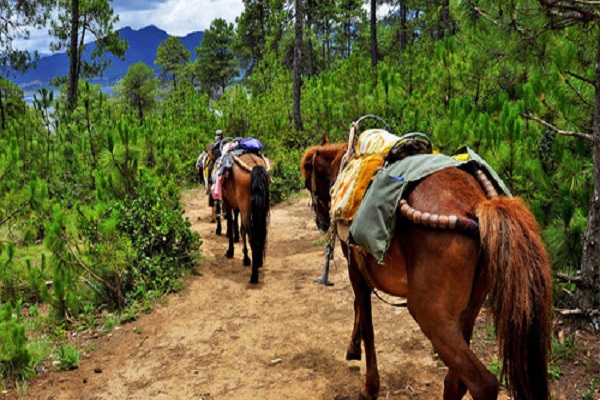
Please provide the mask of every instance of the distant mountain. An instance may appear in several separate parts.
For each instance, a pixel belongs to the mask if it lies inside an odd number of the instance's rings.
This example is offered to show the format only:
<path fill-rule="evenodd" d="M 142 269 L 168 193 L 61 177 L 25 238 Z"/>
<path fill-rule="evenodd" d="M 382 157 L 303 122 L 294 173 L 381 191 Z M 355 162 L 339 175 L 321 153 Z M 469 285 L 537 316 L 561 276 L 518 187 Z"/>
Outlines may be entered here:
<path fill-rule="evenodd" d="M 107 53 L 103 56 L 112 61 L 110 66 L 104 72 L 102 78 L 93 79 L 93 83 L 99 83 L 103 86 L 111 86 L 125 76 L 130 66 L 139 62 L 143 62 L 156 71 L 155 60 L 159 44 L 170 36 L 164 31 L 152 25 L 138 30 L 126 27 L 119 30 L 120 38 L 128 40 L 129 46 L 125 56 L 125 60 L 121 60 Z M 24 89 L 35 89 L 43 86 L 47 86 L 53 77 L 67 75 L 69 68 L 69 60 L 66 53 L 58 53 L 39 59 L 36 67 L 17 77 L 12 80 Z M 192 61 L 197 58 L 194 49 L 200 46 L 204 36 L 204 32 L 198 31 L 189 34 L 181 38 L 185 48 L 190 51 Z M 83 58 L 88 61 L 95 47 L 95 43 L 88 43 Z"/>

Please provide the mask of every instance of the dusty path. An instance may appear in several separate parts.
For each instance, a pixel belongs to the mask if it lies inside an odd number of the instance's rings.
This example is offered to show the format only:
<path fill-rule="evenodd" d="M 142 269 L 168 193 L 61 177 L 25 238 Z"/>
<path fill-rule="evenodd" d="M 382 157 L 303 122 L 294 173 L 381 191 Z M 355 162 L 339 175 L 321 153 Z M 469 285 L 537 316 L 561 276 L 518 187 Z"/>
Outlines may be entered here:
<path fill-rule="evenodd" d="M 313 280 L 321 275 L 323 240 L 316 228 L 305 197 L 272 208 L 269 236 L 268 259 L 261 271 L 259 285 L 249 285 L 250 269 L 241 265 L 241 246 L 237 245 L 234 260 L 224 258 L 227 240 L 213 233 L 214 225 L 210 223 L 206 197 L 198 189 L 185 193 L 186 215 L 203 238 L 206 261 L 199 269 L 200 276 L 193 277 L 182 293 L 172 296 L 152 312 L 96 341 L 94 351 L 83 357 L 78 370 L 44 375 L 33 382 L 25 399 L 232 399 L 236 400 L 323 399 L 355 399 L 365 375 L 364 361 L 345 362 L 345 352 L 351 333 L 353 317 L 352 303 L 353 297 L 344 262 L 338 247 L 336 253 L 337 269 L 333 268 L 330 278 L 336 286 L 328 288 L 314 284 Z M 381 399 L 440 399 L 445 369 L 433 356 L 431 347 L 405 309 L 393 308 L 374 299 L 373 307 L 376 345 L 381 379 Z"/>

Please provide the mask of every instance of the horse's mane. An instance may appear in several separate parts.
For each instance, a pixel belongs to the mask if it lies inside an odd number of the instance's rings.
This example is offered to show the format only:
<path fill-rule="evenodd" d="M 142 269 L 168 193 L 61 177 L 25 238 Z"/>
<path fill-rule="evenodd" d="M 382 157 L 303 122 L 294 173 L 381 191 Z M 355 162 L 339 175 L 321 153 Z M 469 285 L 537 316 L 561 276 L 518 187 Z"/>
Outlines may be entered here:
<path fill-rule="evenodd" d="M 336 171 L 340 169 L 339 168 L 343 155 L 347 149 L 347 143 L 333 143 L 335 144 L 330 144 L 314 146 L 311 147 L 305 152 L 301 162 L 301 169 L 303 178 L 306 179 L 307 175 L 307 166 L 312 164 L 312 157 L 318 152 L 319 155 L 331 161 L 331 168 Z"/>

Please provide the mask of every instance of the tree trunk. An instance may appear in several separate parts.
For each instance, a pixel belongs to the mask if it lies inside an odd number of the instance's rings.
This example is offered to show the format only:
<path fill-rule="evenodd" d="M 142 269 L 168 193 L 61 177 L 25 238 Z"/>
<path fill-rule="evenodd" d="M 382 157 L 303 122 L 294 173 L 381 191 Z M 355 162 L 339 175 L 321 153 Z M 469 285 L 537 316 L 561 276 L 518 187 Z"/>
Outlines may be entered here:
<path fill-rule="evenodd" d="M 407 13 L 408 8 L 405 0 L 402 0 L 400 3 L 399 15 L 400 19 L 400 49 L 404 50 L 408 44 L 408 39 L 407 32 L 408 34 L 407 23 Z"/>
<path fill-rule="evenodd" d="M 257 52 L 257 58 L 256 67 L 258 62 L 262 61 L 263 53 L 267 35 L 265 23 L 265 7 L 262 1 L 259 1 L 258 4 L 259 10 L 259 14 L 261 30 L 261 37 Z"/>
<path fill-rule="evenodd" d="M 371 0 L 371 19 L 370 24 L 371 46 L 371 63 L 373 71 L 373 86 L 377 86 L 377 67 L 378 57 L 377 34 L 377 17 L 376 13 L 377 9 L 377 0 Z"/>
<path fill-rule="evenodd" d="M 307 29 L 309 32 L 309 36 L 307 42 L 307 48 L 309 64 L 309 71 L 308 73 L 309 77 L 317 74 L 317 70 L 315 56 L 313 52 L 312 35 L 311 31 L 314 25 L 312 15 L 312 13 L 307 13 Z"/>
<path fill-rule="evenodd" d="M 295 0 L 295 9 L 296 14 L 295 23 L 294 58 L 293 65 L 293 113 L 294 125 L 297 132 L 299 132 L 303 130 L 300 105 L 301 97 L 301 72 L 302 50 L 303 13 L 302 9 L 303 7 L 302 0 Z"/>
<path fill-rule="evenodd" d="M 583 240 L 583 252 L 581 266 L 581 280 L 578 285 L 575 295 L 577 306 L 585 313 L 589 313 L 594 309 L 596 272 L 599 268 L 600 252 L 600 33 L 598 36 L 598 44 L 595 67 L 595 78 L 594 82 L 595 90 L 595 103 L 593 133 L 593 160 L 594 192 L 590 207 L 588 225 Z"/>
<path fill-rule="evenodd" d="M 69 111 L 73 111 L 75 107 L 77 98 L 79 52 L 78 47 L 79 14 L 79 0 L 71 0 L 71 23 L 70 40 L 69 53 L 70 61 L 68 85 L 67 98 L 67 103 Z"/>
<path fill-rule="evenodd" d="M 451 30 L 450 4 L 450 0 L 443 0 L 442 5 L 442 27 L 443 31 L 441 36 L 439 37 L 443 37 L 447 34 L 451 35 L 453 33 Z"/>

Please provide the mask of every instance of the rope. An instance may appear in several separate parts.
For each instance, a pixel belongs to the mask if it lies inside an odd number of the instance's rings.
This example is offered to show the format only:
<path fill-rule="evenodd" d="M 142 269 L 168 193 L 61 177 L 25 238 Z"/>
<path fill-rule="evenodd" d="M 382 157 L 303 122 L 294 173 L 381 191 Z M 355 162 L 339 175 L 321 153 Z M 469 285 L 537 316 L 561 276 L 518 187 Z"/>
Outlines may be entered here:
<path fill-rule="evenodd" d="M 349 161 L 354 155 L 354 140 L 356 132 L 358 129 L 358 121 L 351 124 L 348 142 L 348 146 L 346 151 L 342 158 L 337 176 L 339 176 Z"/>
<path fill-rule="evenodd" d="M 378 299 L 388 305 L 396 307 L 407 307 L 407 301 L 405 301 L 401 303 L 393 303 L 389 302 L 381 297 L 378 292 L 374 289 L 373 288 L 373 292 Z"/>

